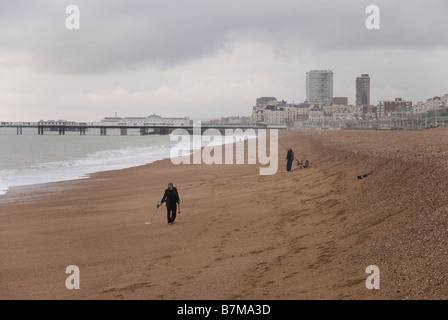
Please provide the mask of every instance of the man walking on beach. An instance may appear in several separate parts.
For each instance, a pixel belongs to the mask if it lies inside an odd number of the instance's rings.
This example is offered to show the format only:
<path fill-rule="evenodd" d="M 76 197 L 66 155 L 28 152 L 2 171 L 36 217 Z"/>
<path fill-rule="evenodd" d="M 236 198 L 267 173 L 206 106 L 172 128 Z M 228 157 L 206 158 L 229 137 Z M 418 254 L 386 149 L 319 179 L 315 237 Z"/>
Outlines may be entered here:
<path fill-rule="evenodd" d="M 294 158 L 294 153 L 292 149 L 293 148 L 289 148 L 287 155 L 287 172 L 291 172 L 292 170 L 293 163 L 295 156 Z"/>
<path fill-rule="evenodd" d="M 177 205 L 179 205 L 179 214 L 180 212 L 180 200 L 177 188 L 174 187 L 173 183 L 169 183 L 168 185 L 168 189 L 166 189 L 163 197 L 159 206 L 165 202 L 166 202 L 168 224 L 173 224 L 176 218 Z"/>

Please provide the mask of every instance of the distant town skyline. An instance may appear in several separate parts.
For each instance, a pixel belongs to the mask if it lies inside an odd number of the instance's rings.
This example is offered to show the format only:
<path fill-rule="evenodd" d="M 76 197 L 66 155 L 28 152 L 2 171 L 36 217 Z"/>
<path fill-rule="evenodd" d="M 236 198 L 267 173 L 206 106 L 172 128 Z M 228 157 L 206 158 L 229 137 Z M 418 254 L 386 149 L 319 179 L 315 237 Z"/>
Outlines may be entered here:
<path fill-rule="evenodd" d="M 419 0 L 411 2 L 378 0 L 375 4 L 381 9 L 381 30 L 368 30 L 365 25 L 367 16 L 365 10 L 371 1 L 325 0 L 318 2 L 285 0 L 275 1 L 186 1 L 174 0 L 169 2 L 134 0 L 125 2 L 116 0 L 98 1 L 76 0 L 72 2 L 43 0 L 0 2 L 0 121 L 38 121 L 44 119 L 64 119 L 76 121 L 96 121 L 106 116 L 147 116 L 155 113 L 168 117 L 189 117 L 200 120 L 219 118 L 223 116 L 249 116 L 256 97 L 271 96 L 298 103 L 306 100 L 306 72 L 313 70 L 334 70 L 334 97 L 348 97 L 349 104 L 356 104 L 356 77 L 368 73 L 372 80 L 370 102 L 375 106 L 379 100 L 393 100 L 398 97 L 417 103 L 447 91 L 448 51 L 448 37 L 445 15 L 448 4 L 445 0 Z M 80 8 L 81 23 L 79 30 L 66 30 L 66 7 L 72 3 Z"/>

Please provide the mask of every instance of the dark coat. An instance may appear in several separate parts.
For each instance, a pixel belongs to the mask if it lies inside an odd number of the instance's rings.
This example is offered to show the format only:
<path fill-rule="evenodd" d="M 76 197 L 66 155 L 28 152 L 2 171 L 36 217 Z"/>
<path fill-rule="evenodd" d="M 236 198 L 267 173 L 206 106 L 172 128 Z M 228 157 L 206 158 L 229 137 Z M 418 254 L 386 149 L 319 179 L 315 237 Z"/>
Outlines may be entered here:
<path fill-rule="evenodd" d="M 169 207 L 175 207 L 177 203 L 178 205 L 180 202 L 180 200 L 177 188 L 174 187 L 173 189 L 174 190 L 166 189 L 163 197 L 161 203 L 162 203 L 166 202 L 166 206 Z"/>
<path fill-rule="evenodd" d="M 292 161 L 293 161 L 295 156 L 294 157 L 294 152 L 292 150 L 288 150 L 287 156 L 287 160 Z"/>

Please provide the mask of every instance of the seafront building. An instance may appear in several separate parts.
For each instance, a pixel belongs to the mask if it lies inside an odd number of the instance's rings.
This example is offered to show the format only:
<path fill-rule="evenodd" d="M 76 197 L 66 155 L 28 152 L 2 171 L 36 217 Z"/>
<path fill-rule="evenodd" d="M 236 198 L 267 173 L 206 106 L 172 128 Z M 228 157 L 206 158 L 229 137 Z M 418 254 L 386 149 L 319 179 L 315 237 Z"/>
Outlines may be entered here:
<path fill-rule="evenodd" d="M 316 103 L 321 103 L 324 105 L 331 105 L 333 97 L 333 71 L 329 70 L 312 70 L 306 74 L 306 101 L 311 104 Z"/>
<path fill-rule="evenodd" d="M 42 120 L 38 122 L 37 125 L 44 126 L 74 126 L 79 125 L 80 123 L 72 121 L 62 120 L 50 120 L 44 121 L 46 120 Z M 81 123 L 81 124 L 85 124 L 86 123 Z"/>
<path fill-rule="evenodd" d="M 333 102 L 338 102 L 343 104 L 324 105 L 323 103 L 312 103 L 290 104 L 285 101 L 270 101 L 269 104 L 263 107 L 257 105 L 253 107 L 252 115 L 249 122 L 253 125 L 268 125 L 278 126 L 285 125 L 289 128 L 301 128 L 326 126 L 331 127 L 342 127 L 347 122 L 362 120 L 363 112 L 363 107 L 359 106 L 345 105 L 349 102 L 347 98 L 333 99 Z"/>
<path fill-rule="evenodd" d="M 370 105 L 370 83 L 371 83 L 369 74 L 363 74 L 359 77 L 357 77 L 356 82 L 356 106 L 362 106 L 363 108 L 364 113 L 368 113 L 368 108 Z"/>
<path fill-rule="evenodd" d="M 418 115 L 426 112 L 427 111 L 426 107 L 426 103 L 424 102 L 418 102 L 417 104 L 413 105 L 411 111 L 412 115 Z"/>
<path fill-rule="evenodd" d="M 264 107 L 277 100 L 275 97 L 261 97 L 256 99 L 256 106 L 259 107 Z"/>
<path fill-rule="evenodd" d="M 331 106 L 332 105 L 341 105 L 348 106 L 348 97 L 334 97 L 332 100 Z"/>
<path fill-rule="evenodd" d="M 433 97 L 435 98 L 428 99 L 426 102 L 426 108 L 428 111 L 431 110 L 435 110 L 444 107 L 444 102 L 442 97 Z"/>
<path fill-rule="evenodd" d="M 309 111 L 309 118 L 308 120 L 310 124 L 320 125 L 324 124 L 325 120 L 325 113 L 324 108 L 319 105 L 314 105 Z"/>
<path fill-rule="evenodd" d="M 273 110 L 269 110 L 269 109 L 265 111 L 264 116 L 265 122 L 269 125 L 279 125 L 286 124 L 288 118 L 287 117 L 287 113 L 284 108 L 280 108 Z"/>
<path fill-rule="evenodd" d="M 165 118 L 154 114 L 147 117 L 107 117 L 103 119 L 100 123 L 94 123 L 98 125 L 125 126 L 186 126 L 190 125 L 190 120 L 188 117 L 180 118 Z"/>
<path fill-rule="evenodd" d="M 378 119 L 382 119 L 388 117 L 392 117 L 393 113 L 402 112 L 409 113 L 410 116 L 413 104 L 413 102 L 412 101 L 408 101 L 404 100 L 401 98 L 397 98 L 394 100 L 384 100 L 378 101 L 377 113 Z"/>
<path fill-rule="evenodd" d="M 446 94 L 442 96 L 442 102 L 444 107 L 448 107 L 448 94 Z"/>

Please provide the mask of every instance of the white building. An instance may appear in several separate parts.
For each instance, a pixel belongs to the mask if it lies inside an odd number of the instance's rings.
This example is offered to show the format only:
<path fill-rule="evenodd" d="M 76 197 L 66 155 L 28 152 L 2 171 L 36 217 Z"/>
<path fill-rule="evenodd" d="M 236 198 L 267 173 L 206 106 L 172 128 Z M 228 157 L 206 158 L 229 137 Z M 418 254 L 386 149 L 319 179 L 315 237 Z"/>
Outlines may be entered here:
<path fill-rule="evenodd" d="M 38 125 L 55 126 L 75 126 L 81 124 L 76 122 L 64 120 L 50 120 L 46 121 L 42 120 L 38 122 Z M 83 122 L 82 124 L 84 124 Z"/>
<path fill-rule="evenodd" d="M 261 123 L 265 122 L 265 109 L 266 108 L 254 107 L 251 118 L 251 124 L 254 124 Z"/>
<path fill-rule="evenodd" d="M 415 115 L 421 114 L 426 112 L 426 103 L 424 102 L 418 102 L 417 104 L 413 105 L 411 111 L 412 109 L 412 114 Z"/>
<path fill-rule="evenodd" d="M 325 121 L 325 112 L 323 108 L 318 106 L 314 106 L 316 107 L 311 108 L 309 112 L 309 118 L 308 120 L 310 124 L 323 124 Z"/>
<path fill-rule="evenodd" d="M 308 103 L 321 103 L 328 106 L 332 105 L 333 93 L 333 71 L 329 70 L 313 70 L 307 73 L 306 84 L 306 94 Z"/>
<path fill-rule="evenodd" d="M 333 122 L 338 123 L 352 122 L 355 121 L 362 119 L 362 112 L 361 110 L 361 115 L 359 112 L 355 112 L 351 111 L 347 108 L 340 108 L 332 112 L 333 117 L 332 118 Z"/>
<path fill-rule="evenodd" d="M 443 95 L 442 99 L 442 103 L 444 107 L 448 107 L 448 94 L 444 94 L 446 95 Z"/>
<path fill-rule="evenodd" d="M 440 97 L 435 97 L 431 99 L 428 99 L 426 102 L 426 107 L 428 111 L 433 110 L 435 110 L 443 107 L 444 104 L 442 98 Z"/>
<path fill-rule="evenodd" d="M 190 122 L 189 118 L 185 117 L 186 118 L 164 118 L 154 114 L 150 116 L 146 117 L 127 117 L 123 118 L 119 117 L 107 117 L 101 121 L 100 125 L 125 126 L 189 126 Z"/>
<path fill-rule="evenodd" d="M 265 122 L 269 125 L 275 125 L 286 124 L 286 120 L 288 116 L 288 113 L 283 109 L 280 109 L 276 110 L 267 110 L 264 112 L 264 116 Z"/>

